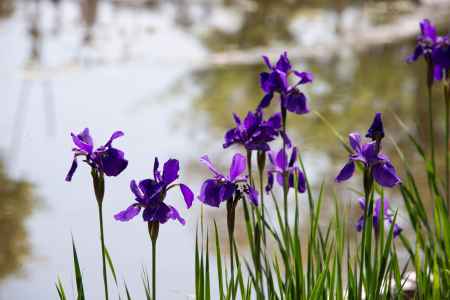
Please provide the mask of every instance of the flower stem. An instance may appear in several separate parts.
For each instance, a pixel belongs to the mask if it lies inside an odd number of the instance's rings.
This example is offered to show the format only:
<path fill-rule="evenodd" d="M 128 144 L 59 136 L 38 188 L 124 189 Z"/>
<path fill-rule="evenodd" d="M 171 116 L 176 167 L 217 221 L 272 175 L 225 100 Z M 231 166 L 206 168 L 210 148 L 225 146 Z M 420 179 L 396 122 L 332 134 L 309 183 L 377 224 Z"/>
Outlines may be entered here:
<path fill-rule="evenodd" d="M 234 236 L 235 214 L 235 210 L 238 199 L 239 199 L 237 194 L 235 199 L 229 199 L 227 202 L 227 224 L 229 241 L 230 263 L 231 279 L 231 283 L 233 286 L 234 278 L 234 246 L 233 248 L 234 240 Z"/>
<path fill-rule="evenodd" d="M 108 292 L 107 274 L 106 271 L 105 248 L 104 237 L 103 220 L 102 203 L 98 202 L 99 219 L 100 227 L 100 235 L 101 243 L 102 257 L 103 277 L 104 285 L 105 299 L 108 300 L 109 297 Z"/>
<path fill-rule="evenodd" d="M 445 178 L 446 180 L 445 184 L 446 190 L 447 205 L 447 209 L 450 216 L 450 181 L 449 183 L 450 178 L 449 145 L 450 140 L 449 137 L 449 130 L 450 122 L 449 117 L 450 111 L 450 93 L 449 86 L 450 82 L 449 74 L 446 74 L 444 81 L 444 88 L 445 110 L 445 142 L 444 140 L 445 146 L 445 162 L 446 174 Z"/>
<path fill-rule="evenodd" d="M 151 221 L 153 222 L 148 222 L 148 230 L 152 245 L 152 300 L 156 300 L 156 244 L 159 232 L 159 222 L 157 221 Z"/>
<path fill-rule="evenodd" d="M 100 172 L 93 168 L 91 171 L 91 174 L 93 181 L 94 190 L 98 206 L 99 218 L 100 237 L 102 256 L 102 268 L 104 287 L 105 299 L 107 300 L 109 299 L 108 288 L 107 278 L 106 265 L 105 252 L 106 254 L 104 238 L 103 215 L 102 207 L 104 196 L 104 173 Z"/>
<path fill-rule="evenodd" d="M 258 163 L 259 179 L 259 186 L 260 192 L 261 208 L 262 228 L 262 234 L 264 245 L 266 244 L 265 220 L 265 215 L 264 194 L 264 171 L 265 165 L 266 153 L 262 151 L 258 151 L 257 156 Z"/>
<path fill-rule="evenodd" d="M 152 240 L 152 300 L 156 300 L 156 239 Z"/>
<path fill-rule="evenodd" d="M 435 153 L 434 136 L 433 115 L 433 107 L 432 96 L 433 74 L 433 66 L 431 62 L 428 62 L 427 86 L 428 98 L 428 111 L 429 117 L 428 115 L 429 123 L 429 134 L 430 142 L 431 156 L 431 160 L 433 172 L 435 172 L 436 171 L 435 166 Z"/>

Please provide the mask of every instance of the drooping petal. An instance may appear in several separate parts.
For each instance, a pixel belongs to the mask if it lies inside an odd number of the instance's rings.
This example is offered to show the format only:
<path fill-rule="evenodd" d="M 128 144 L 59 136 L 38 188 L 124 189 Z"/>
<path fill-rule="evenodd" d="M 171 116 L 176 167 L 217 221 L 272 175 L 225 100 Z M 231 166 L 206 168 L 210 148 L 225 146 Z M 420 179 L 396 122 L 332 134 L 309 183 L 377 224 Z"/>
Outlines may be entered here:
<path fill-rule="evenodd" d="M 297 174 L 297 188 L 299 193 L 304 193 L 306 190 L 306 179 L 303 172 L 297 167 L 294 167 L 289 174 L 289 186 L 290 188 L 294 188 L 295 187 L 294 182 L 295 174 Z"/>
<path fill-rule="evenodd" d="M 249 186 L 248 185 L 248 189 L 246 191 L 247 196 L 250 201 L 256 206 L 258 205 L 258 193 L 253 187 Z"/>
<path fill-rule="evenodd" d="M 187 185 L 183 184 L 179 184 L 179 186 L 184 198 L 184 200 L 187 206 L 187 208 L 190 208 L 192 205 L 194 199 L 194 195 L 192 191 Z"/>
<path fill-rule="evenodd" d="M 355 164 L 354 162 L 350 160 L 345 165 L 341 170 L 335 179 L 336 182 L 341 182 L 347 180 L 353 176 L 355 169 Z"/>
<path fill-rule="evenodd" d="M 261 74 L 260 72 L 260 86 L 263 91 L 267 94 L 273 93 L 275 88 L 272 76 L 271 77 L 271 73 L 266 72 L 262 72 Z"/>
<path fill-rule="evenodd" d="M 141 209 L 141 207 L 137 205 L 133 204 L 126 209 L 114 215 L 114 218 L 119 221 L 128 221 L 135 217 L 137 215 L 138 215 Z"/>
<path fill-rule="evenodd" d="M 279 169 L 284 170 L 286 169 L 288 165 L 287 158 L 287 154 L 285 150 L 283 149 L 281 149 L 277 154 L 275 160 L 276 158 L 276 164 Z"/>
<path fill-rule="evenodd" d="M 268 172 L 268 179 L 267 184 L 265 188 L 266 193 L 268 193 L 272 190 L 274 181 L 274 177 L 272 172 Z"/>
<path fill-rule="evenodd" d="M 297 159 L 298 151 L 297 147 L 294 147 L 292 150 L 291 156 L 289 162 L 288 166 L 291 167 L 294 165 Z"/>
<path fill-rule="evenodd" d="M 364 212 L 365 208 L 365 199 L 363 197 L 359 197 L 361 198 L 358 198 L 358 202 L 360 206 L 360 207 Z"/>
<path fill-rule="evenodd" d="M 110 147 L 112 142 L 116 139 L 124 135 L 125 134 L 121 131 L 115 131 L 107 142 L 104 146 L 106 147 Z"/>
<path fill-rule="evenodd" d="M 423 47 L 418 45 L 415 49 L 413 53 L 414 54 L 409 55 L 406 59 L 407 64 L 408 63 L 411 63 L 417 60 L 423 53 Z"/>
<path fill-rule="evenodd" d="M 168 159 L 170 160 L 166 161 L 163 167 L 163 181 L 165 185 L 168 185 L 174 181 L 178 178 L 179 166 L 179 161 L 175 159 Z"/>
<path fill-rule="evenodd" d="M 226 183 L 221 185 L 219 189 L 219 196 L 220 202 L 228 201 L 228 200 L 232 199 L 233 196 L 235 191 L 235 185 L 230 182 L 228 182 Z"/>
<path fill-rule="evenodd" d="M 215 179 L 208 179 L 203 183 L 200 191 L 199 200 L 205 204 L 215 207 L 219 207 L 220 203 L 221 203 L 220 194 L 220 186 Z"/>
<path fill-rule="evenodd" d="M 161 202 L 157 205 L 151 206 L 149 206 L 144 209 L 143 216 L 144 221 L 148 222 L 157 221 L 161 223 L 166 223 L 169 218 L 170 208 L 165 204 Z"/>
<path fill-rule="evenodd" d="M 358 220 L 356 224 L 356 230 L 359 232 L 361 232 L 363 228 L 364 224 L 364 216 L 361 216 Z"/>
<path fill-rule="evenodd" d="M 103 170 L 107 176 L 117 176 L 128 166 L 128 162 L 124 157 L 124 153 L 120 150 L 113 148 L 109 148 L 104 152 L 100 155 L 101 165 L 103 169 Z"/>
<path fill-rule="evenodd" d="M 179 221 L 182 225 L 185 225 L 186 223 L 185 219 L 181 217 L 179 213 L 173 206 L 169 206 L 170 212 L 169 210 L 168 216 L 170 219 Z"/>
<path fill-rule="evenodd" d="M 307 99 L 305 95 L 301 92 L 299 91 L 295 91 L 288 95 L 286 99 L 286 109 L 289 111 L 299 115 L 308 113 L 309 109 L 307 103 Z"/>
<path fill-rule="evenodd" d="M 436 81 L 441 81 L 443 77 L 444 70 L 443 69 L 439 64 L 435 64 L 433 71 L 433 76 Z"/>
<path fill-rule="evenodd" d="M 373 168 L 373 174 L 375 181 L 379 183 L 381 186 L 388 187 L 393 187 L 401 183 L 400 179 L 397 175 L 395 169 L 391 163 L 387 162 L 383 163 L 376 164 Z"/>
<path fill-rule="evenodd" d="M 269 92 L 264 95 L 264 96 L 261 100 L 257 108 L 259 110 L 263 109 L 269 106 L 273 97 L 273 92 Z"/>
<path fill-rule="evenodd" d="M 246 167 L 246 159 L 242 154 L 238 153 L 236 153 L 233 157 L 229 172 L 229 177 L 230 181 L 233 181 L 238 177 L 245 171 Z"/>
<path fill-rule="evenodd" d="M 276 179 L 278 184 L 282 187 L 284 186 L 284 179 L 285 181 L 283 173 L 279 172 L 276 172 Z"/>
<path fill-rule="evenodd" d="M 222 173 L 221 173 L 217 170 L 209 159 L 207 155 L 205 155 L 200 158 L 200 162 L 201 162 L 206 165 L 211 172 L 216 176 L 220 177 L 224 177 Z"/>
<path fill-rule="evenodd" d="M 78 165 L 76 157 L 75 156 L 72 162 L 71 166 L 65 178 L 65 181 L 70 182 L 76 170 Z"/>
<path fill-rule="evenodd" d="M 288 135 L 284 131 L 280 131 L 280 134 L 282 138 L 284 143 L 285 143 L 288 148 L 290 148 L 292 145 L 292 143 Z"/>
<path fill-rule="evenodd" d="M 267 125 L 274 129 L 280 129 L 282 125 L 282 118 L 281 113 L 278 112 L 271 116 L 266 122 Z"/>

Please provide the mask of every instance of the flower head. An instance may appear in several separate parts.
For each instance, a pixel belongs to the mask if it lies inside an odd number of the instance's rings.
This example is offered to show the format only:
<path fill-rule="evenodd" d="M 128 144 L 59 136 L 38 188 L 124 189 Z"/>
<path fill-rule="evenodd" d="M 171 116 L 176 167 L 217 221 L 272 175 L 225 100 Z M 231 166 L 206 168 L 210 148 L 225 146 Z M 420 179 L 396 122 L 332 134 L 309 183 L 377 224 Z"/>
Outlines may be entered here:
<path fill-rule="evenodd" d="M 381 113 L 377 112 L 375 115 L 374 119 L 366 135 L 367 138 L 371 138 L 373 140 L 380 140 L 385 136 L 384 132 L 384 128 L 383 123 L 381 117 Z"/>
<path fill-rule="evenodd" d="M 258 205 L 258 192 L 252 187 L 251 187 L 247 180 L 247 176 L 242 175 L 246 168 L 246 158 L 241 154 L 238 153 L 234 155 L 229 171 L 229 175 L 225 175 L 216 169 L 212 163 L 206 155 L 201 158 L 201 162 L 204 163 L 213 174 L 213 178 L 207 179 L 202 185 L 199 197 L 200 201 L 210 206 L 219 207 L 222 202 L 232 200 L 237 196 L 241 197 L 246 196 L 254 205 Z"/>
<path fill-rule="evenodd" d="M 312 73 L 306 72 L 300 72 L 293 69 L 286 52 L 284 52 L 280 57 L 276 64 L 273 66 L 267 56 L 263 56 L 263 59 L 266 65 L 269 69 L 269 71 L 260 73 L 260 85 L 265 94 L 259 105 L 258 109 L 263 109 L 270 105 L 271 100 L 276 92 L 280 95 L 281 103 L 282 107 L 293 113 L 300 114 L 304 114 L 309 112 L 306 96 L 298 89 L 299 86 L 313 81 L 313 77 Z M 296 82 L 294 85 L 290 85 L 289 78 L 292 74 L 296 77 Z"/>
<path fill-rule="evenodd" d="M 141 209 L 144 209 L 143 214 L 144 221 L 149 222 L 154 222 L 165 223 L 170 219 L 177 220 L 184 225 L 185 221 L 174 207 L 164 203 L 167 192 L 173 187 L 179 186 L 187 207 L 190 208 L 194 198 L 193 193 L 187 185 L 183 184 L 172 184 L 178 179 L 179 163 L 177 159 L 170 159 L 164 163 L 162 175 L 159 170 L 159 161 L 155 157 L 153 173 L 153 179 L 144 179 L 137 184 L 135 180 L 131 180 L 130 188 L 135 197 L 135 202 L 126 209 L 116 214 L 114 218 L 119 221 L 128 221 L 135 217 L 139 213 Z"/>
<path fill-rule="evenodd" d="M 355 171 L 355 165 L 357 161 L 363 164 L 365 168 L 371 170 L 373 177 L 381 186 L 388 187 L 393 187 L 401 182 L 400 178 L 397 175 L 394 167 L 388 157 L 380 152 L 378 143 L 374 141 L 364 144 L 362 144 L 359 133 L 351 133 L 349 136 L 349 143 L 353 151 L 350 155 L 348 161 L 336 177 L 336 182 L 341 182 L 350 179 Z"/>
<path fill-rule="evenodd" d="M 430 79 L 442 80 L 444 71 L 448 73 L 450 69 L 450 39 L 449 35 L 445 36 L 439 36 L 435 27 L 428 19 L 425 19 L 420 22 L 421 33 L 418 37 L 414 53 L 407 57 L 407 62 L 409 63 L 415 61 L 420 57 L 423 56 L 429 65 L 430 75 Z"/>
<path fill-rule="evenodd" d="M 287 174 L 288 178 L 288 182 L 289 188 L 295 188 L 294 180 L 296 173 L 298 177 L 297 188 L 300 193 L 304 193 L 306 189 L 306 183 L 304 174 L 296 164 L 298 150 L 293 146 L 291 155 L 288 162 L 288 155 L 284 149 L 279 150 L 278 152 L 270 151 L 268 155 L 271 165 L 268 172 L 268 182 L 266 186 L 266 192 L 270 192 L 273 187 L 275 176 L 276 180 L 280 186 L 284 186 L 284 174 Z"/>
<path fill-rule="evenodd" d="M 225 142 L 222 147 L 227 148 L 234 144 L 241 144 L 248 150 L 255 150 L 266 151 L 270 150 L 268 143 L 272 141 L 280 134 L 281 124 L 281 114 L 277 113 L 266 120 L 263 119 L 263 113 L 260 109 L 255 112 L 249 112 L 242 123 L 241 119 L 235 114 L 233 114 L 234 120 L 236 124 L 236 127 L 228 130 L 225 135 Z M 291 143 L 290 142 L 287 138 L 287 143 Z"/>
<path fill-rule="evenodd" d="M 407 62 L 411 62 L 416 61 L 419 57 L 423 56 L 427 59 L 430 59 L 433 51 L 436 45 L 436 42 L 438 38 L 436 28 L 428 19 L 423 19 L 420 23 L 421 34 L 417 38 L 417 43 L 414 51 L 411 55 L 407 57 Z"/>
<path fill-rule="evenodd" d="M 381 207 L 383 202 L 383 208 L 384 214 L 383 212 L 384 222 L 385 226 L 389 228 L 393 222 L 393 216 L 389 209 L 389 202 L 385 197 L 382 203 L 381 197 L 375 201 L 375 204 L 373 210 L 373 228 L 377 234 L 379 230 L 379 220 L 382 214 Z M 356 226 L 357 231 L 360 232 L 362 231 L 364 224 L 364 213 L 358 220 Z M 402 229 L 398 224 L 393 224 L 393 234 L 394 238 L 398 236 L 401 233 Z M 358 199 L 360 206 L 363 211 L 365 210 L 365 202 L 364 198 Z"/>
<path fill-rule="evenodd" d="M 65 179 L 67 181 L 71 181 L 72 177 L 78 166 L 77 159 L 79 157 L 83 157 L 85 162 L 94 169 L 109 176 L 117 176 L 127 167 L 128 162 L 124 157 L 124 152 L 118 149 L 112 147 L 112 141 L 124 135 L 123 132 L 119 131 L 114 132 L 106 144 L 94 150 L 94 144 L 88 128 L 85 128 L 81 133 L 77 134 L 71 133 L 72 139 L 76 147 L 71 150 L 74 152 L 74 158 L 69 171 Z"/>
<path fill-rule="evenodd" d="M 438 80 L 442 80 L 443 76 L 442 76 L 445 71 L 447 77 L 450 77 L 449 73 L 450 71 L 450 35 L 446 35 L 448 36 L 438 37 L 438 39 L 432 55 L 432 59 L 434 63 L 434 68 L 433 72 L 434 76 L 434 79 Z"/>

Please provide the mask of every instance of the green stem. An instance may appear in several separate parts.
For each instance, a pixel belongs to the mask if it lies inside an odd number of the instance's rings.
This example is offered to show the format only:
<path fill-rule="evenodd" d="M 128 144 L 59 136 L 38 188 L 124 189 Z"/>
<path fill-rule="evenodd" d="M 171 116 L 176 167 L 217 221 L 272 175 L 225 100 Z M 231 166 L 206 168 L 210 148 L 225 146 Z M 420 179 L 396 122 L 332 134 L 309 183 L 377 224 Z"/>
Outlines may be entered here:
<path fill-rule="evenodd" d="M 92 167 L 91 174 L 93 181 L 94 190 L 98 206 L 99 218 L 100 236 L 102 256 L 102 263 L 103 279 L 104 285 L 105 299 L 108 300 L 109 297 L 108 292 L 108 288 L 106 268 L 106 265 L 105 252 L 106 254 L 104 238 L 103 215 L 102 206 L 103 203 L 105 186 L 104 188 L 104 173 L 93 168 Z"/>
<path fill-rule="evenodd" d="M 446 78 L 444 80 L 444 87 L 445 109 L 445 152 L 446 180 L 445 184 L 446 188 L 447 209 L 450 216 L 450 184 L 449 182 L 450 178 L 449 145 L 450 140 L 449 137 L 449 130 L 450 122 L 449 117 L 450 111 L 450 99 L 449 82 L 448 74 L 446 74 Z"/>
<path fill-rule="evenodd" d="M 156 239 L 152 239 L 152 300 L 156 300 Z"/>
<path fill-rule="evenodd" d="M 235 210 L 237 202 L 239 198 L 237 194 L 235 199 L 229 199 L 227 202 L 227 225 L 229 241 L 230 260 L 230 264 L 231 278 L 230 283 L 233 287 L 234 281 L 234 246 L 233 248 L 234 240 L 234 236 L 235 214 Z"/>
<path fill-rule="evenodd" d="M 431 150 L 431 160 L 433 172 L 436 172 L 435 165 L 435 153 L 434 136 L 433 115 L 433 110 L 432 93 L 433 75 L 432 66 L 429 62 L 428 79 L 427 83 L 428 101 L 428 111 L 429 117 L 428 115 L 429 127 L 430 144 Z"/>
<path fill-rule="evenodd" d="M 264 196 L 264 170 L 265 169 L 261 168 L 259 170 L 259 180 L 260 178 L 259 185 L 260 190 L 261 208 L 262 228 L 262 234 L 264 245 L 266 245 L 266 241 L 265 222 L 265 215 Z"/>
<path fill-rule="evenodd" d="M 106 271 L 105 248 L 104 237 L 103 220 L 102 203 L 98 202 L 99 219 L 100 227 L 100 235 L 101 243 L 102 257 L 103 277 L 104 285 L 105 299 L 108 300 L 109 297 L 108 292 L 107 274 Z"/>

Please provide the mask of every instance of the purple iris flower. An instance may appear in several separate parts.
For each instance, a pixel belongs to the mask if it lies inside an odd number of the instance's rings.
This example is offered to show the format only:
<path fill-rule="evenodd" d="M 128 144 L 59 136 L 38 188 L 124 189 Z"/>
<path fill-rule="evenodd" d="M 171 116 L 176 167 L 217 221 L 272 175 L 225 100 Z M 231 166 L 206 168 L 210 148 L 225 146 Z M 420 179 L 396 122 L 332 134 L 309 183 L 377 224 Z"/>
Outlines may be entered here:
<path fill-rule="evenodd" d="M 71 133 L 72 139 L 76 147 L 71 150 L 74 152 L 74 158 L 69 171 L 65 179 L 67 181 L 71 181 L 72 177 L 78 166 L 77 159 L 80 156 L 84 158 L 84 161 L 94 169 L 109 176 L 117 176 L 127 167 L 128 162 L 124 157 L 124 152 L 112 147 L 112 141 L 124 135 L 122 131 L 115 131 L 105 145 L 102 146 L 94 150 L 93 138 L 90 136 L 89 129 L 85 128 L 81 133 L 77 134 Z"/>
<path fill-rule="evenodd" d="M 267 56 L 263 56 L 264 61 L 270 71 L 260 73 L 260 85 L 265 94 L 259 105 L 258 109 L 262 109 L 268 107 L 275 93 L 279 93 L 281 101 L 281 106 L 291 112 L 298 114 L 304 114 L 309 112 L 306 95 L 299 90 L 298 86 L 304 84 L 312 82 L 314 76 L 309 72 L 300 72 L 293 69 L 286 52 L 284 52 L 280 57 L 276 64 L 273 66 Z M 290 85 L 289 81 L 289 77 L 292 74 L 297 77 L 295 85 Z"/>
<path fill-rule="evenodd" d="M 367 138 L 371 138 L 373 140 L 381 140 L 385 136 L 384 132 L 384 128 L 381 116 L 381 113 L 377 112 L 375 115 L 375 117 L 366 135 Z"/>
<path fill-rule="evenodd" d="M 395 169 L 390 160 L 387 156 L 379 152 L 379 145 L 377 141 L 373 141 L 362 145 L 360 134 L 358 133 L 351 133 L 349 136 L 349 143 L 354 152 L 350 154 L 348 161 L 336 177 L 336 182 L 341 182 L 350 179 L 355 171 L 355 162 L 361 162 L 364 166 L 372 171 L 373 178 L 382 186 L 387 187 L 393 187 L 401 183 L 400 179 L 397 175 Z"/>
<path fill-rule="evenodd" d="M 439 37 L 432 55 L 432 57 L 434 64 L 434 78 L 437 80 L 442 80 L 444 72 L 448 78 L 449 77 L 450 67 L 450 37 L 448 34 L 447 36 Z"/>
<path fill-rule="evenodd" d="M 423 56 L 427 59 L 430 59 L 438 38 L 436 28 L 428 19 L 423 19 L 420 23 L 421 34 L 417 38 L 417 42 L 416 47 L 414 51 L 411 55 L 407 57 L 407 62 L 411 62 L 416 61 L 419 57 Z"/>
<path fill-rule="evenodd" d="M 376 233 L 378 233 L 379 229 L 379 220 L 381 216 L 381 210 L 382 202 L 381 197 L 375 201 L 373 216 L 373 226 Z M 384 197 L 383 209 L 384 207 L 384 223 L 388 228 L 392 225 L 393 221 L 393 216 L 389 208 L 389 204 L 388 200 Z M 356 226 L 357 231 L 360 232 L 363 230 L 364 222 L 364 213 L 358 220 Z M 398 224 L 393 224 L 393 234 L 394 238 L 398 236 L 401 233 L 402 229 Z M 360 198 L 358 201 L 362 210 L 365 211 L 365 202 L 364 198 Z"/>
<path fill-rule="evenodd" d="M 268 155 L 271 165 L 268 171 L 268 182 L 265 188 L 266 192 L 270 192 L 272 190 L 274 182 L 274 177 L 276 177 L 276 180 L 280 186 L 284 186 L 284 174 L 288 173 L 288 180 L 289 188 L 295 188 L 294 182 L 295 174 L 297 174 L 298 178 L 297 186 L 298 188 L 298 192 L 303 193 L 306 191 L 306 183 L 304 174 L 296 164 L 297 157 L 298 151 L 296 147 L 293 147 L 291 155 L 288 162 L 288 155 L 284 149 L 279 150 L 276 154 L 274 151 L 270 151 Z"/>
<path fill-rule="evenodd" d="M 450 68 L 450 36 L 438 36 L 436 28 L 428 19 L 425 19 L 420 22 L 421 33 L 418 37 L 416 47 L 413 54 L 412 54 L 406 58 L 408 63 L 415 61 L 420 57 L 423 56 L 429 65 L 433 74 L 432 74 L 435 80 L 442 80 L 444 71 L 447 72 Z"/>
<path fill-rule="evenodd" d="M 268 143 L 274 140 L 281 133 L 287 144 L 291 144 L 289 138 L 281 132 L 281 113 L 276 113 L 267 120 L 263 120 L 263 113 L 260 109 L 255 112 L 249 112 L 243 121 L 235 114 L 233 114 L 234 120 L 236 124 L 236 127 L 228 130 L 225 135 L 225 142 L 222 147 L 227 148 L 234 144 L 241 144 L 248 150 L 255 150 L 266 151 L 270 150 Z"/>
<path fill-rule="evenodd" d="M 246 158 L 241 154 L 237 153 L 233 157 L 228 176 L 223 174 L 217 170 L 209 159 L 207 155 L 201 157 L 201 162 L 205 164 L 212 173 L 213 173 L 214 177 L 206 180 L 202 185 L 199 197 L 199 200 L 205 204 L 215 207 L 219 207 L 222 202 L 233 200 L 234 198 L 246 196 L 254 205 L 258 205 L 258 192 L 252 187 L 251 187 L 247 180 L 247 176 L 242 175 L 246 168 Z"/>
<path fill-rule="evenodd" d="M 177 220 L 184 225 L 185 221 L 174 207 L 164 203 L 167 192 L 173 187 L 179 186 L 187 207 L 190 208 L 194 198 L 194 194 L 186 184 L 172 184 L 179 176 L 179 162 L 175 159 L 170 159 L 164 163 L 162 175 L 159 170 L 159 160 L 155 158 L 153 171 L 154 175 L 154 179 L 144 179 L 137 184 L 135 180 L 131 181 L 130 186 L 131 190 L 135 196 L 136 203 L 134 203 L 124 210 L 116 214 L 114 218 L 119 221 L 128 221 L 135 217 L 143 208 L 143 219 L 147 222 L 154 222 L 165 223 L 170 219 Z"/>

